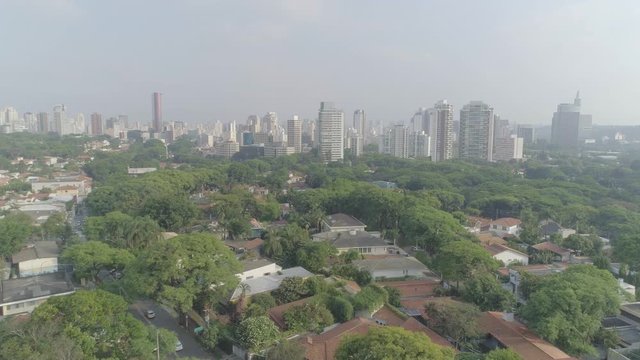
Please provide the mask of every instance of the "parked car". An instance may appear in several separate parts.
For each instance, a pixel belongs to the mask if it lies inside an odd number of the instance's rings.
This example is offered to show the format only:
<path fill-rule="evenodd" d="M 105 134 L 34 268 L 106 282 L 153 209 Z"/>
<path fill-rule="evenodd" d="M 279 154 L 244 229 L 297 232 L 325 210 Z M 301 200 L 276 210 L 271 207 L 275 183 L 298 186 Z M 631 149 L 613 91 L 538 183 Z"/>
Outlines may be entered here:
<path fill-rule="evenodd" d="M 183 350 L 183 344 L 179 341 L 181 340 L 177 340 L 176 345 L 175 352 Z"/>
<path fill-rule="evenodd" d="M 156 315 L 154 311 L 152 310 L 147 310 L 145 314 L 148 319 L 152 319 L 156 317 Z"/>

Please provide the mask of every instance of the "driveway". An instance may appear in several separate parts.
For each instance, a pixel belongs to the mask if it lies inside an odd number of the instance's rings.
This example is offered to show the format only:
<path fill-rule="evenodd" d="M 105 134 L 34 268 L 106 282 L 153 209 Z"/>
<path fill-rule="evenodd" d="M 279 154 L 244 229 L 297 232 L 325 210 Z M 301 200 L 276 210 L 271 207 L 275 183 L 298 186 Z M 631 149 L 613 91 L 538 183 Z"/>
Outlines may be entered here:
<path fill-rule="evenodd" d="M 172 310 L 151 300 L 140 300 L 129 306 L 129 311 L 138 319 L 147 324 L 153 325 L 157 327 L 166 329 L 174 332 L 183 345 L 183 350 L 176 353 L 176 358 L 189 357 L 200 359 L 214 359 L 214 355 L 204 350 L 197 340 L 182 327 L 177 324 L 177 314 Z M 156 317 L 148 320 L 144 314 L 146 310 L 152 310 L 156 313 Z"/>

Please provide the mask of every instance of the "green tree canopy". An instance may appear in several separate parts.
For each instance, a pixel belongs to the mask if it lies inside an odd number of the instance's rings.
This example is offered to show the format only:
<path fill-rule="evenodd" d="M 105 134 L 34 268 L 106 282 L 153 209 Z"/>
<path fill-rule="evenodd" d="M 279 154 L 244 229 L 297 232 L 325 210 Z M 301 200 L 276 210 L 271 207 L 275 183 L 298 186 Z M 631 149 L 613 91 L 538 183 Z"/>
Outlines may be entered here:
<path fill-rule="evenodd" d="M 128 250 L 113 248 L 107 244 L 96 241 L 88 241 L 73 245 L 63 251 L 61 257 L 64 263 L 73 264 L 75 276 L 81 278 L 88 278 L 99 283 L 98 273 L 103 269 L 110 270 L 114 268 L 122 270 L 133 262 L 134 256 Z"/>
<path fill-rule="evenodd" d="M 467 240 L 459 240 L 447 244 L 442 247 L 435 258 L 434 265 L 437 270 L 441 272 L 443 277 L 448 280 L 457 282 L 469 279 L 475 274 L 481 272 L 490 272 L 498 269 L 498 263 L 482 246 Z"/>
<path fill-rule="evenodd" d="M 472 275 L 471 279 L 465 280 L 462 292 L 462 296 L 465 301 L 473 303 L 479 307 L 483 311 L 510 311 L 515 304 L 515 298 L 512 293 L 502 287 L 496 276 L 489 273 L 480 273 Z"/>
<path fill-rule="evenodd" d="M 407 360 L 454 360 L 454 353 L 452 349 L 442 347 L 433 343 L 427 336 L 419 332 L 412 332 L 401 328 L 389 326 L 391 327 L 378 327 L 370 329 L 368 333 L 364 335 L 357 335 L 349 336 L 343 339 L 337 350 L 336 355 L 336 360 L 354 360 L 358 359 L 379 360 L 390 360 L 394 359 Z"/>
<path fill-rule="evenodd" d="M 11 213 L 0 220 L 0 255 L 4 257 L 10 256 L 21 249 L 25 244 L 32 232 L 32 223 L 30 218 L 26 215 L 22 213 Z"/>
<path fill-rule="evenodd" d="M 274 343 L 279 338 L 280 334 L 278 329 L 274 323 L 266 316 L 260 316 L 258 317 L 251 317 L 241 321 L 236 330 L 236 335 L 239 341 L 250 350 L 255 351 L 260 351 Z"/>

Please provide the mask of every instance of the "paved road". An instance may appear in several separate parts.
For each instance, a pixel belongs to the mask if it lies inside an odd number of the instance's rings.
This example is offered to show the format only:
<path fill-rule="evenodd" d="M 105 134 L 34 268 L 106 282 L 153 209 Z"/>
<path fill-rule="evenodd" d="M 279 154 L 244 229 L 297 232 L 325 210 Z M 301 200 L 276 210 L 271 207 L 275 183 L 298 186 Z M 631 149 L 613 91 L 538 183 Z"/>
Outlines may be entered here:
<path fill-rule="evenodd" d="M 182 327 L 177 324 L 177 315 L 170 310 L 158 304 L 151 300 L 140 300 L 129 306 L 129 310 L 134 316 L 147 324 L 149 324 L 172 331 L 176 334 L 178 338 L 182 343 L 184 349 L 176 353 L 178 358 L 183 357 L 191 357 L 199 359 L 214 359 L 213 354 L 205 351 L 195 338 Z M 149 309 L 155 311 L 156 315 L 155 319 L 148 319 L 144 316 L 144 312 Z"/>

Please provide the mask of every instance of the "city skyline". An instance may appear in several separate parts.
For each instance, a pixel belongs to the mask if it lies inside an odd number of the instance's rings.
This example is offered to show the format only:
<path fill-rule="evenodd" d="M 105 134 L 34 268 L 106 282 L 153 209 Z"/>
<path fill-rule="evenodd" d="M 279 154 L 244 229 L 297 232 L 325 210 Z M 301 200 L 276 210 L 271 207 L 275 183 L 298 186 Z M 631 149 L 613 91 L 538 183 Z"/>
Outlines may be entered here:
<path fill-rule="evenodd" d="M 172 2 L 155 4 L 151 10 L 146 4 L 119 1 L 91 3 L 68 0 L 29 0 L 4 3 L 0 18 L 0 38 L 7 52 L 20 55 L 0 58 L 0 68 L 7 70 L 0 85 L 0 106 L 14 106 L 22 112 L 48 112 L 54 104 L 66 104 L 72 113 L 128 114 L 133 121 L 150 122 L 148 95 L 157 91 L 164 94 L 163 119 L 202 123 L 241 121 L 249 114 L 275 112 L 286 118 L 296 113 L 302 118 L 314 119 L 318 101 L 333 99 L 347 114 L 365 108 L 369 122 L 406 123 L 414 110 L 444 98 L 458 108 L 470 101 L 481 100 L 500 110 L 500 115 L 518 123 L 551 124 L 551 114 L 560 99 L 580 88 L 586 100 L 584 111 L 593 115 L 595 124 L 638 124 L 632 105 L 640 90 L 627 85 L 640 78 L 636 64 L 640 57 L 634 40 L 640 29 L 635 20 L 640 11 L 633 1 L 619 2 L 615 7 L 595 1 L 539 2 L 524 5 L 490 1 L 465 5 L 416 2 L 372 4 L 361 2 L 306 2 L 288 1 L 237 3 Z M 406 21 L 419 13 L 440 15 L 429 21 Z M 121 26 L 107 26 L 116 15 Z M 148 26 L 151 20 L 172 26 Z M 475 56 L 461 56 L 472 49 Z M 490 14 L 497 21 L 484 21 Z"/>

